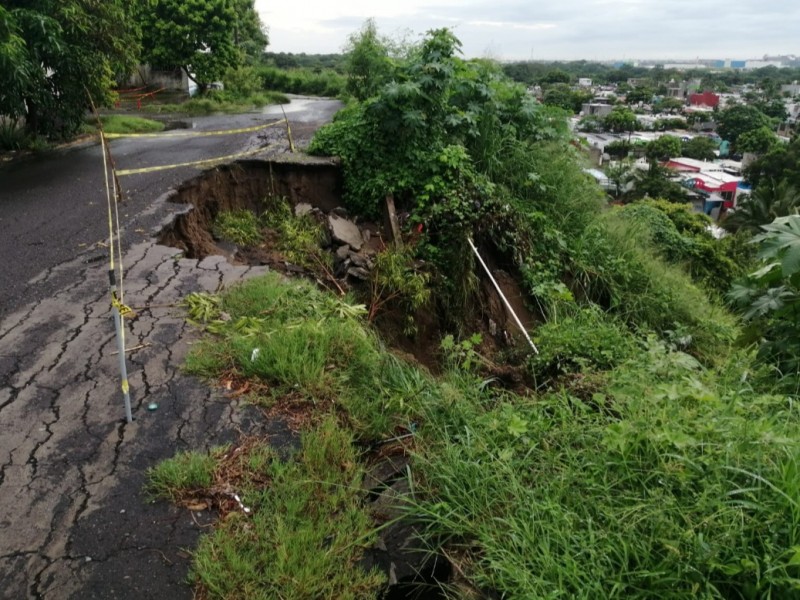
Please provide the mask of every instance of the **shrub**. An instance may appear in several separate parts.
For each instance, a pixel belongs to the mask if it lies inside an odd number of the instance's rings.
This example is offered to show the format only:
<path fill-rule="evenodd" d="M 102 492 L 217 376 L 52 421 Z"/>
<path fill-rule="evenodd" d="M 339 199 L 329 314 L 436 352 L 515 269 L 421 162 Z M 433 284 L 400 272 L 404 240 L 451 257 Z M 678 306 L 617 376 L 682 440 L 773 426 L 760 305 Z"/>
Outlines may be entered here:
<path fill-rule="evenodd" d="M 638 347 L 636 340 L 627 328 L 613 317 L 604 313 L 596 306 L 567 308 L 565 316 L 555 317 L 536 329 L 534 338 L 540 353 L 530 358 L 530 366 L 538 382 L 565 373 L 586 372 L 596 370 L 609 370 L 634 356 Z"/>
<path fill-rule="evenodd" d="M 694 212 L 691 205 L 674 203 L 666 201 L 646 200 L 627 205 L 618 211 L 623 218 L 645 229 L 645 233 L 660 256 L 671 263 L 685 267 L 694 280 L 705 285 L 719 294 L 726 294 L 733 280 L 743 274 L 745 266 L 734 261 L 726 252 L 728 245 L 714 238 L 706 228 L 711 222 L 705 215 Z"/>

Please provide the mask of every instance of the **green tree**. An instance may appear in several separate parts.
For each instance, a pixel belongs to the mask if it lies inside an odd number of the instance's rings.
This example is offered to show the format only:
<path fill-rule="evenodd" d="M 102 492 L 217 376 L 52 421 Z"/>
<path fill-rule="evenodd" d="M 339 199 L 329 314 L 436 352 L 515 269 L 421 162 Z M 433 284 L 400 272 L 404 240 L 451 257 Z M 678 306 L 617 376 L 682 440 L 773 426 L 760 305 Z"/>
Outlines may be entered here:
<path fill-rule="evenodd" d="M 718 147 L 716 142 L 709 138 L 704 136 L 697 136 L 683 143 L 682 152 L 683 156 L 699 160 L 709 161 L 715 158 L 715 151 Z"/>
<path fill-rule="evenodd" d="M 764 181 L 773 180 L 777 181 L 785 179 L 793 188 L 800 189 L 800 136 L 796 136 L 789 144 L 779 144 L 773 147 L 764 155 L 760 157 L 749 166 L 744 174 L 756 190 Z"/>
<path fill-rule="evenodd" d="M 346 53 L 347 57 L 346 66 L 347 82 L 346 91 L 359 100 L 364 100 L 375 95 L 382 85 L 389 81 L 393 68 L 392 62 L 389 56 L 389 43 L 378 34 L 374 19 L 368 19 L 359 31 L 349 37 Z"/>
<path fill-rule="evenodd" d="M 632 160 L 622 160 L 616 162 L 605 168 L 605 173 L 607 177 L 615 186 L 615 191 L 614 196 L 617 197 L 621 196 L 631 182 L 635 180 L 637 171 Z"/>
<path fill-rule="evenodd" d="M 682 145 L 680 138 L 669 135 L 664 135 L 651 142 L 647 146 L 646 155 L 651 164 L 659 161 L 664 161 L 681 155 Z"/>
<path fill-rule="evenodd" d="M 109 104 L 115 75 L 127 73 L 135 64 L 140 46 L 140 30 L 131 15 L 135 0 L 3 0 L 0 13 L 0 115 L 12 119 L 24 119 L 29 133 L 56 138 L 71 136 L 81 124 L 88 104 L 87 90 L 98 104 Z"/>
<path fill-rule="evenodd" d="M 652 102 L 654 92 L 652 88 L 648 87 L 637 87 L 630 90 L 626 95 L 626 102 L 629 104 L 640 103 L 638 102 L 648 103 Z"/>
<path fill-rule="evenodd" d="M 770 127 L 766 126 L 761 127 L 742 133 L 737 139 L 736 148 L 741 152 L 750 152 L 758 154 L 765 154 L 775 146 L 780 143 L 776 135 Z"/>
<path fill-rule="evenodd" d="M 653 107 L 653 112 L 657 114 L 663 112 L 674 113 L 672 112 L 680 111 L 684 106 L 684 102 L 680 99 L 672 97 L 666 97 L 655 103 Z"/>
<path fill-rule="evenodd" d="M 674 202 L 687 202 L 687 197 L 686 190 L 678 183 L 670 179 L 670 171 L 656 162 L 651 162 L 650 167 L 645 171 L 638 171 L 634 183 L 633 191 L 627 196 L 631 199 L 637 199 L 646 197 L 656 199 L 660 198 Z"/>
<path fill-rule="evenodd" d="M 541 84 L 553 84 L 560 83 L 569 84 L 572 79 L 570 74 L 560 69 L 553 69 L 545 74 L 541 79 Z"/>
<path fill-rule="evenodd" d="M 616 133 L 621 133 L 625 132 L 632 133 L 638 126 L 638 119 L 633 111 L 626 107 L 620 107 L 618 106 L 613 108 L 611 113 L 604 118 L 604 125 L 607 129 Z"/>
<path fill-rule="evenodd" d="M 797 214 L 800 207 L 800 193 L 785 180 L 779 181 L 770 180 L 762 182 L 754 189 L 753 193 L 739 202 L 736 210 L 728 214 L 722 225 L 727 231 L 735 232 L 743 230 L 752 233 L 757 233 L 763 225 L 770 223 L 777 218 Z"/>
<path fill-rule="evenodd" d="M 757 103 L 756 106 L 759 110 L 769 117 L 781 122 L 785 121 L 789 116 L 785 104 L 782 99 L 773 99 L 772 101 Z"/>
<path fill-rule="evenodd" d="M 772 125 L 770 118 L 753 106 L 741 105 L 736 105 L 720 111 L 716 118 L 718 126 L 718 133 L 724 139 L 729 141 L 735 145 L 740 135 L 744 133 L 758 128 L 764 126 L 770 127 Z"/>
<path fill-rule="evenodd" d="M 578 113 L 582 108 L 583 103 L 587 102 L 592 99 L 592 94 L 587 92 L 572 89 L 569 85 L 562 83 L 558 83 L 548 87 L 544 94 L 543 103 L 547 105 L 559 107 L 572 113 Z"/>
<path fill-rule="evenodd" d="M 237 12 L 237 5 L 231 0 L 156 0 L 155 4 L 142 12 L 144 52 L 144 57 L 151 65 L 164 68 L 181 68 L 200 88 L 203 93 L 209 84 L 222 78 L 227 69 L 239 66 L 242 61 L 242 55 L 236 44 L 237 28 L 243 20 Z"/>
<path fill-rule="evenodd" d="M 234 33 L 234 43 L 242 52 L 251 64 L 260 59 L 268 44 L 269 40 L 266 27 L 255 8 L 255 0 L 233 0 L 235 10 L 237 17 Z"/>

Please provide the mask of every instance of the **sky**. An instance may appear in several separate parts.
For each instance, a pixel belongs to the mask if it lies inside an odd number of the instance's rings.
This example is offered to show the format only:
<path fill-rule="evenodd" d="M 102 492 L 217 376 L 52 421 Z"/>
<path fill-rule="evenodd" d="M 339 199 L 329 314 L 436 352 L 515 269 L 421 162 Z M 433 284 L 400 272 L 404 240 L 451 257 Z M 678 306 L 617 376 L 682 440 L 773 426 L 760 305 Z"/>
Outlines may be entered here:
<path fill-rule="evenodd" d="M 416 40 L 429 29 L 451 27 L 462 42 L 464 57 L 486 57 L 501 60 L 609 60 L 659 58 L 681 60 L 698 58 L 737 59 L 761 58 L 765 55 L 800 54 L 800 38 L 797 33 L 800 22 L 800 2 L 796 0 L 549 0 L 545 2 L 534 0 L 370 0 L 256 0 L 256 7 L 270 32 L 270 52 L 334 53 L 342 51 L 350 34 L 358 30 L 367 18 L 374 17 L 381 34 Z"/>

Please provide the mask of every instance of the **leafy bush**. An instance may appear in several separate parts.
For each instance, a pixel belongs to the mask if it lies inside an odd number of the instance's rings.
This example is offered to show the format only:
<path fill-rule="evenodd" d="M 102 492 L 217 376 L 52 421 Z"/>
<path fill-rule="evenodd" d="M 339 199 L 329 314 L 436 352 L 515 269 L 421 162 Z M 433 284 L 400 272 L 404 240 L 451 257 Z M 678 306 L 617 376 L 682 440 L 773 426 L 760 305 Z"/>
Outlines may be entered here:
<path fill-rule="evenodd" d="M 415 314 L 430 300 L 430 290 L 427 285 L 431 276 L 416 267 L 411 253 L 402 249 L 386 249 L 375 257 L 374 266 L 370 274 L 370 291 L 369 320 L 373 321 L 382 311 L 400 308 L 400 314 L 405 316 L 405 331 L 415 332 Z"/>
<path fill-rule="evenodd" d="M 744 265 L 739 264 L 726 254 L 727 245 L 713 237 L 706 229 L 711 220 L 705 215 L 693 211 L 692 205 L 653 200 L 644 200 L 627 205 L 619 211 L 620 215 L 635 224 L 644 227 L 650 240 L 661 257 L 671 263 L 683 266 L 696 282 L 705 284 L 711 289 L 724 295 L 730 287 L 733 280 L 743 274 Z"/>
<path fill-rule="evenodd" d="M 0 117 L 0 150 L 9 150 L 13 151 L 25 149 L 30 145 L 30 138 L 24 127 L 19 121 L 5 117 Z"/>
<path fill-rule="evenodd" d="M 566 373 L 585 372 L 596 370 L 609 370 L 635 355 L 638 345 L 635 338 L 625 326 L 614 318 L 605 314 L 596 306 L 569 309 L 566 315 L 552 319 L 536 329 L 535 341 L 540 353 L 530 358 L 530 365 L 538 382 Z"/>
<path fill-rule="evenodd" d="M 730 298 L 742 310 L 744 318 L 749 324 L 746 339 L 759 344 L 759 355 L 762 360 L 775 366 L 781 375 L 784 386 L 794 393 L 800 392 L 800 215 L 776 218 L 773 223 L 762 227 L 764 232 L 753 240 L 758 246 L 758 255 L 762 262 L 762 267 L 735 285 L 731 291 Z"/>
<path fill-rule="evenodd" d="M 254 67 L 242 66 L 227 70 L 223 78 L 225 90 L 237 97 L 242 98 L 247 98 L 263 90 L 261 77 Z"/>
<path fill-rule="evenodd" d="M 318 96 L 336 97 L 341 95 L 345 89 L 346 81 L 345 77 L 336 71 L 331 69 L 322 70 L 302 69 L 279 69 L 274 67 L 262 66 L 257 68 L 257 73 L 260 78 L 262 89 L 275 90 L 288 93 L 313 95 Z"/>

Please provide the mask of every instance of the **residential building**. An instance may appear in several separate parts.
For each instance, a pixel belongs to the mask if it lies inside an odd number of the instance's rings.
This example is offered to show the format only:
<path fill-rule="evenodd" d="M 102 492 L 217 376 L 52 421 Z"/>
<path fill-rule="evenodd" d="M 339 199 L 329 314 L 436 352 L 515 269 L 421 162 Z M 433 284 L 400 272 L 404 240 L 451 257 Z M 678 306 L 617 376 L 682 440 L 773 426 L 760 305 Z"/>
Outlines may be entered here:
<path fill-rule="evenodd" d="M 591 116 L 604 117 L 611 113 L 613 109 L 613 105 L 604 103 L 591 102 L 593 103 L 586 103 L 582 105 L 582 114 L 585 116 Z"/>
<path fill-rule="evenodd" d="M 692 106 L 716 108 L 720 103 L 720 96 L 709 91 L 706 91 L 701 93 L 694 93 L 689 95 L 689 102 Z"/>

